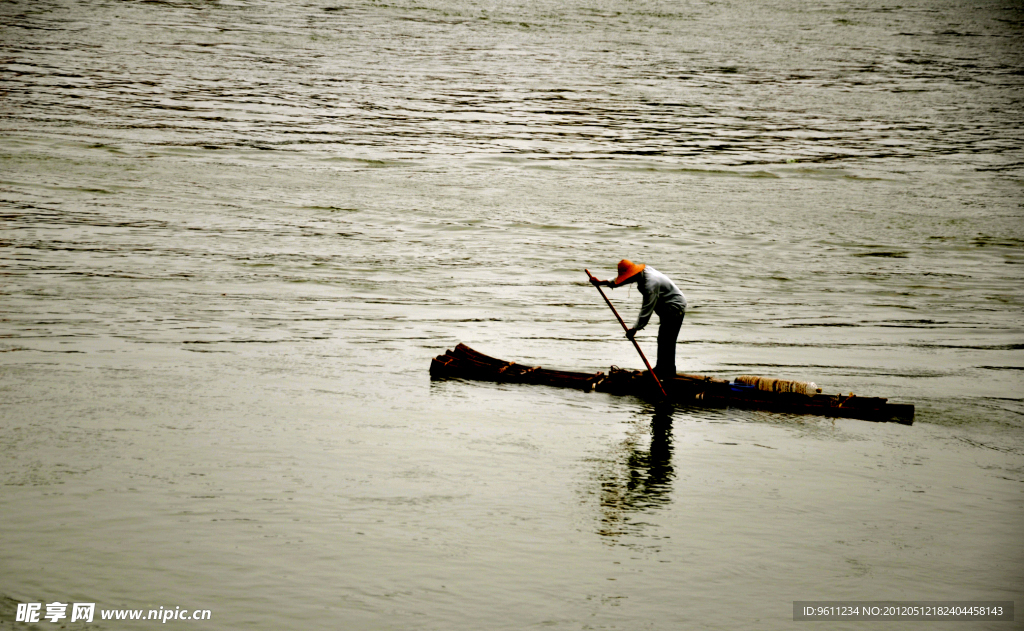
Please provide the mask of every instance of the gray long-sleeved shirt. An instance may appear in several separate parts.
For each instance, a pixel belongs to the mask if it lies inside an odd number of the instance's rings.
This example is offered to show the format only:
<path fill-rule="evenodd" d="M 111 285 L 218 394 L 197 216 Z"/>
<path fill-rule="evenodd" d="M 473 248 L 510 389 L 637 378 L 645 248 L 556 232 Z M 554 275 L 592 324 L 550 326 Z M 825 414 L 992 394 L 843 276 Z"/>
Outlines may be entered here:
<path fill-rule="evenodd" d="M 636 323 L 633 328 L 639 330 L 645 327 L 649 321 L 653 313 L 658 313 L 659 317 L 663 317 L 667 314 L 674 315 L 680 315 L 685 312 L 687 304 L 684 294 L 679 289 L 669 278 L 652 267 L 648 264 L 644 270 L 637 275 L 637 281 L 638 288 L 643 297 L 643 303 Z"/>

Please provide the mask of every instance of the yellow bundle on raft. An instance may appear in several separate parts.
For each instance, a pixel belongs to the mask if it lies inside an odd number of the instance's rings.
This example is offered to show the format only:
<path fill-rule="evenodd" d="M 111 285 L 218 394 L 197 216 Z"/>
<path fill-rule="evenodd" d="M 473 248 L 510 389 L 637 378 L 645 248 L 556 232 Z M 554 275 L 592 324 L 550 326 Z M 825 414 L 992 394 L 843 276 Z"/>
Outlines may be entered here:
<path fill-rule="evenodd" d="M 773 392 L 787 392 L 813 395 L 821 391 L 814 382 L 807 382 L 778 379 L 749 375 L 743 375 L 735 379 L 736 383 L 751 386 L 756 386 L 758 390 Z"/>

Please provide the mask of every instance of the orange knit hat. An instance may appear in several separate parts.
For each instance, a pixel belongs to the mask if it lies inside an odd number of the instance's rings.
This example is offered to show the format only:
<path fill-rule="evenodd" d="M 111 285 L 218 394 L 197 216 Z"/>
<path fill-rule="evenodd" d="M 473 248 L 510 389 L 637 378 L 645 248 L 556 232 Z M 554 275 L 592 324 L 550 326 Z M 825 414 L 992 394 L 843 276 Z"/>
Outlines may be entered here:
<path fill-rule="evenodd" d="M 645 269 L 646 265 L 644 264 L 636 264 L 626 259 L 622 259 L 618 264 L 618 277 L 613 281 L 616 286 L 631 278 Z"/>

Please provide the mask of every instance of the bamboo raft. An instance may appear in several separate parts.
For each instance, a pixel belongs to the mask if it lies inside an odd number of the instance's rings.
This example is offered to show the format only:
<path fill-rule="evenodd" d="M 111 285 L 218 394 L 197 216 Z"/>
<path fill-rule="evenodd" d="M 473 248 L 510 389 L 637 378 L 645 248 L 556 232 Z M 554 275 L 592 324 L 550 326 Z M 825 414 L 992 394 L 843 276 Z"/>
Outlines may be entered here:
<path fill-rule="evenodd" d="M 747 376 L 732 381 L 715 377 L 680 373 L 662 383 L 671 402 L 707 407 L 734 407 L 840 418 L 851 418 L 879 422 L 895 422 L 911 426 L 914 416 L 914 405 L 888 403 L 886 398 L 820 394 L 820 389 L 808 390 L 803 383 Z M 635 396 L 647 399 L 660 399 L 662 395 L 647 372 L 610 367 L 609 372 L 584 373 L 553 370 L 500 360 L 480 353 L 461 343 L 456 348 L 434 358 L 431 363 L 430 374 L 433 379 L 456 378 L 483 381 L 534 384 Z"/>

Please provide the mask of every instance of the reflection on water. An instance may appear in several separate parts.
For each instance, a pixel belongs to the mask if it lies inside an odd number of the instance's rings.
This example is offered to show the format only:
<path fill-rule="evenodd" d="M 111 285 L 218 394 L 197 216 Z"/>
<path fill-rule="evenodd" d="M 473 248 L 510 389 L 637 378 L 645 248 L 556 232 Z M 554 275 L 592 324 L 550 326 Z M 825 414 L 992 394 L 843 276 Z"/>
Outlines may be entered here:
<path fill-rule="evenodd" d="M 600 484 L 600 521 L 598 533 L 614 540 L 621 535 L 638 535 L 648 523 L 642 516 L 669 504 L 674 472 L 672 461 L 672 408 L 667 407 L 639 413 L 634 427 L 625 439 L 615 446 L 611 456 L 601 462 L 595 477 Z"/>

